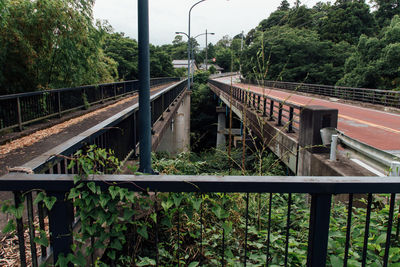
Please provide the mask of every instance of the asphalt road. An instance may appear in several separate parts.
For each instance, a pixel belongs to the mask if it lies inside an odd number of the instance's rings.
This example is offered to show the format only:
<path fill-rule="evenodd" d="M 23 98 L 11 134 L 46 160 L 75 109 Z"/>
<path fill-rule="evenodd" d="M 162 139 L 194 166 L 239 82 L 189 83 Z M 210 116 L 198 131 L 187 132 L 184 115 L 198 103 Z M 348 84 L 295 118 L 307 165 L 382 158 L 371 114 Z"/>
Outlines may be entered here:
<path fill-rule="evenodd" d="M 284 100 L 297 104 L 306 106 L 313 105 L 319 105 L 338 109 L 339 113 L 338 129 L 347 135 L 355 139 L 382 150 L 389 151 L 400 156 L 400 114 L 391 113 L 375 109 L 363 107 L 357 104 L 340 103 L 335 100 L 332 101 L 319 98 L 316 96 L 305 96 L 296 94 L 253 85 L 239 83 L 237 78 L 233 78 L 233 85 L 256 92 L 263 94 Z M 230 83 L 230 77 L 216 79 L 222 82 Z"/>

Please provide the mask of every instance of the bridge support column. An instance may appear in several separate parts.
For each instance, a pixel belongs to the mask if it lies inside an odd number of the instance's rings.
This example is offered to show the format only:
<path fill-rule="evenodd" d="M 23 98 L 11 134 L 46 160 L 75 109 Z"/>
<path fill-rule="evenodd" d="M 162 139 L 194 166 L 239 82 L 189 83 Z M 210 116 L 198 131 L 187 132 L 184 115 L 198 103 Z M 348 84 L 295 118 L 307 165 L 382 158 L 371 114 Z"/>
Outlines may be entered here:
<path fill-rule="evenodd" d="M 160 143 L 157 148 L 157 151 L 164 151 L 174 155 L 178 154 L 182 152 L 188 152 L 190 149 L 190 108 L 191 102 L 190 93 L 186 93 L 183 97 L 176 105 L 179 105 L 178 109 L 173 117 L 170 125 L 163 135 Z"/>
<path fill-rule="evenodd" d="M 225 150 L 226 144 L 225 132 L 226 124 L 226 108 L 224 107 L 218 107 L 217 106 L 216 111 L 218 115 L 217 137 L 217 140 L 216 147 L 221 149 Z"/>

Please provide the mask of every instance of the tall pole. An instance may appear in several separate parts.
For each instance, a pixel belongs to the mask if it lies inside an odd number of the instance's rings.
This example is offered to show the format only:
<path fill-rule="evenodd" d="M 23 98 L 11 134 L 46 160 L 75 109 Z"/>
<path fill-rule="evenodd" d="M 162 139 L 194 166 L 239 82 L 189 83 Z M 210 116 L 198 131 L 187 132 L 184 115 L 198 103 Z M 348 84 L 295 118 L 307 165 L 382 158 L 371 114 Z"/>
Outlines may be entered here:
<path fill-rule="evenodd" d="M 206 48 L 205 46 L 206 50 L 205 62 L 206 61 L 205 63 L 206 67 L 206 72 L 208 68 L 207 69 L 208 63 L 208 58 L 207 60 L 208 55 L 207 52 L 208 46 L 207 37 L 208 33 L 207 35 L 207 28 L 206 31 L 206 35 L 205 33 L 206 37 Z"/>
<path fill-rule="evenodd" d="M 188 90 L 190 90 L 190 74 L 191 64 L 190 60 L 191 42 L 190 34 L 191 22 L 191 12 L 193 8 L 194 7 L 200 3 L 205 1 L 206 0 L 203 0 L 199 1 L 193 5 L 191 7 L 189 11 L 188 32 Z"/>
<path fill-rule="evenodd" d="M 148 0 L 138 0 L 138 37 L 139 45 L 138 43 L 139 53 L 139 125 L 140 159 L 139 171 L 143 173 L 153 173 L 151 166 L 151 122 L 150 99 L 150 64 L 149 41 L 149 9 Z"/>

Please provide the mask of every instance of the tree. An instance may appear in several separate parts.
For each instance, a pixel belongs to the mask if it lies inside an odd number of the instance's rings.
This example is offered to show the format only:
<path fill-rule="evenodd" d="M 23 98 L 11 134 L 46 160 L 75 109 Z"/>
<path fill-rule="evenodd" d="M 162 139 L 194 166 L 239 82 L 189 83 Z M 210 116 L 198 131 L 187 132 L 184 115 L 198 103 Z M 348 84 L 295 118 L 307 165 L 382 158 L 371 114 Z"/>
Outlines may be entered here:
<path fill-rule="evenodd" d="M 50 1 L 40 0 L 9 0 L 5 2 L 8 15 L 4 17 L 0 29 L 1 58 L 0 75 L 1 82 L 0 89 L 2 94 L 6 94 L 44 89 L 64 87 L 71 87 L 79 85 L 114 81 L 116 74 L 116 63 L 104 55 L 101 48 L 105 32 L 100 24 L 93 25 L 92 13 L 93 1 L 69 0 L 54 0 Z"/>
<path fill-rule="evenodd" d="M 118 75 L 121 80 L 133 80 L 138 79 L 138 44 L 136 40 L 124 36 L 124 33 L 112 33 L 107 35 L 103 48 L 106 56 L 115 60 L 118 64 Z"/>
<path fill-rule="evenodd" d="M 287 0 L 283 0 L 280 4 L 280 5 L 277 10 L 280 11 L 288 11 L 290 7 L 290 5 L 288 1 Z"/>
<path fill-rule="evenodd" d="M 357 50 L 346 60 L 345 67 L 345 74 L 342 79 L 339 80 L 337 84 L 347 86 L 386 89 L 400 89 L 400 17 L 396 15 L 392 20 L 390 25 L 382 30 L 379 38 L 373 37 L 361 36 L 357 46 Z"/>
<path fill-rule="evenodd" d="M 345 41 L 351 44 L 356 44 L 360 35 L 364 34 L 370 36 L 374 31 L 376 25 L 374 18 L 370 12 L 370 9 L 364 0 L 355 1 L 337 0 L 333 6 L 328 11 L 327 16 L 324 21 L 318 29 L 319 33 L 323 39 L 330 40 L 336 42 Z"/>
<path fill-rule="evenodd" d="M 395 15 L 399 15 L 400 13 L 400 0 L 372 0 L 374 1 L 370 1 L 375 5 L 373 5 L 376 10 L 374 13 L 375 18 L 378 25 L 382 27 L 387 26 L 388 26 L 391 20 Z"/>
<path fill-rule="evenodd" d="M 343 66 L 346 54 L 342 51 L 350 47 L 346 42 L 336 46 L 335 44 L 329 41 L 321 41 L 317 32 L 306 29 L 292 28 L 287 25 L 284 26 L 275 26 L 258 35 L 255 41 L 244 51 L 242 71 L 246 77 L 255 77 L 259 79 L 282 80 L 286 81 L 334 84 L 343 74 Z"/>

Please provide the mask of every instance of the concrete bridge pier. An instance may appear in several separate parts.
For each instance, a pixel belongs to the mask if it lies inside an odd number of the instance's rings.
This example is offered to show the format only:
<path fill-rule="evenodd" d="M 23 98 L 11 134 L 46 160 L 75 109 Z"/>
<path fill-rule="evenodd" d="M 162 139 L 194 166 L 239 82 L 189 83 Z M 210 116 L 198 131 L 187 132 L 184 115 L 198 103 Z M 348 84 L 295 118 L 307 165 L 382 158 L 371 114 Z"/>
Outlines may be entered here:
<path fill-rule="evenodd" d="M 190 149 L 190 110 L 191 100 L 190 93 L 187 93 L 175 104 L 179 106 L 171 121 L 169 126 L 164 133 L 161 139 L 161 141 L 156 150 L 160 152 L 163 151 L 167 152 L 172 155 L 178 154 L 182 152 L 188 152 Z"/>
<path fill-rule="evenodd" d="M 221 149 L 225 150 L 226 144 L 225 130 L 226 128 L 226 110 L 225 106 L 220 106 L 216 108 L 216 111 L 218 115 L 217 137 L 216 147 Z"/>

